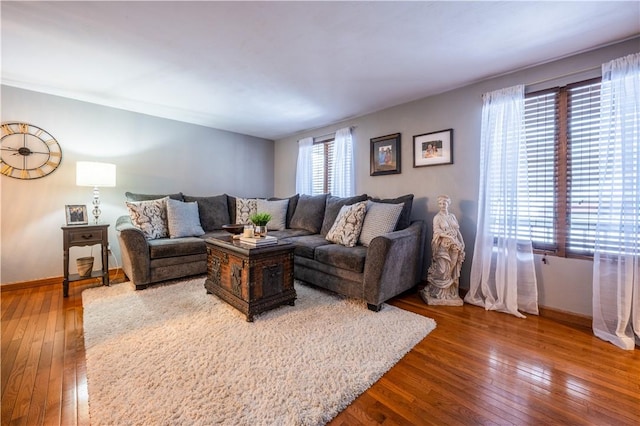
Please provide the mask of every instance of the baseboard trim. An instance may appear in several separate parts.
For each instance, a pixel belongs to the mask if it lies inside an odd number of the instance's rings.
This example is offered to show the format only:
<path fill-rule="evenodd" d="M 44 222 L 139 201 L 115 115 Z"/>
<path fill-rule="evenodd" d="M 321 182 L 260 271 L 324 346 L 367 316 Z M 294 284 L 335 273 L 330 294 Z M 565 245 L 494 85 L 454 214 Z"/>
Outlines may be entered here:
<path fill-rule="evenodd" d="M 592 329 L 592 317 L 580 314 L 559 310 L 557 309 L 539 306 L 539 316 L 553 320 L 557 322 L 562 323 L 581 328 Z"/>
<path fill-rule="evenodd" d="M 52 286 L 54 285 L 61 286 L 63 281 L 63 276 L 58 277 L 53 277 L 34 280 L 30 281 L 11 283 L 0 285 L 0 292 L 12 291 L 43 286 Z M 124 271 L 120 268 L 109 269 L 109 278 L 110 282 L 114 282 L 117 277 L 124 277 Z M 75 281 L 78 282 L 85 282 L 95 280 L 97 278 L 89 278 L 85 280 Z"/>
<path fill-rule="evenodd" d="M 569 312 L 549 307 L 539 306 L 538 308 L 540 317 L 548 318 L 557 322 L 569 325 L 573 327 L 585 328 L 591 330 L 592 328 L 592 317 L 576 313 Z M 469 290 L 461 287 L 459 290 L 460 297 L 464 299 Z M 424 282 L 421 284 L 425 285 L 428 283 Z"/>

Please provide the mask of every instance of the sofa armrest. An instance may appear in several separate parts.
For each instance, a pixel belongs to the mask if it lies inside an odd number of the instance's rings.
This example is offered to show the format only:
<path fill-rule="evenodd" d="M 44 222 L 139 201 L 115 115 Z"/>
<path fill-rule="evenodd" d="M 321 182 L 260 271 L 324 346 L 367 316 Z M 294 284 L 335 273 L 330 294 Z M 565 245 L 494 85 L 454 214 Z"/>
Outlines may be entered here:
<path fill-rule="evenodd" d="M 377 307 L 385 301 L 411 288 L 421 281 L 421 272 L 424 250 L 424 221 L 416 220 L 408 227 L 402 230 L 393 232 L 374 238 L 369 245 L 364 270 L 363 296 L 366 302 L 373 307 Z"/>
<path fill-rule="evenodd" d="M 136 286 L 148 284 L 150 281 L 150 253 L 148 243 L 142 231 L 133 224 L 128 216 L 123 216 L 118 218 L 115 227 L 121 251 L 122 263 L 123 270 L 127 276 Z"/>

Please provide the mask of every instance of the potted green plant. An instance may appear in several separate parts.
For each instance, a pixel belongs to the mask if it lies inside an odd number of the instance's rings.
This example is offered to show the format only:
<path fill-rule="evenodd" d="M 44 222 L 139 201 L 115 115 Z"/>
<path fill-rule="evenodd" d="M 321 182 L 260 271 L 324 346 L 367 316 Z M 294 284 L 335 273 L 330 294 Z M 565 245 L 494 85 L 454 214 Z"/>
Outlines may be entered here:
<path fill-rule="evenodd" d="M 267 224 L 272 219 L 272 215 L 268 213 L 262 213 L 258 212 L 250 216 L 250 220 L 255 226 L 255 234 L 258 236 L 267 236 Z"/>

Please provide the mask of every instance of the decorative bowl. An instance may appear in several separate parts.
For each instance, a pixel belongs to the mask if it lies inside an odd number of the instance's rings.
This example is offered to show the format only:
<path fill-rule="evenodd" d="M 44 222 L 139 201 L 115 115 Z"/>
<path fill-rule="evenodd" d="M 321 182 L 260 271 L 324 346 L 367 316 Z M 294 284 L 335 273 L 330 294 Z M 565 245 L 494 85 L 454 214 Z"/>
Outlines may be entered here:
<path fill-rule="evenodd" d="M 243 232 L 244 228 L 245 225 L 241 224 L 227 224 L 222 226 L 222 229 L 232 234 L 240 234 Z"/>

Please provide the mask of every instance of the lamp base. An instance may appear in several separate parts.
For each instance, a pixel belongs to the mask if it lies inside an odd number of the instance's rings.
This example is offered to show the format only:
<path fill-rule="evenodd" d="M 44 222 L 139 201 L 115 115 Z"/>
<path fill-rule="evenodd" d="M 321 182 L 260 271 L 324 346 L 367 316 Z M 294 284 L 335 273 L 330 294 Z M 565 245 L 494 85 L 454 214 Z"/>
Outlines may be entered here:
<path fill-rule="evenodd" d="M 95 186 L 93 190 L 93 205 L 94 207 L 92 211 L 94 218 L 94 223 L 97 224 L 99 223 L 99 217 L 101 213 L 101 211 L 99 207 L 100 203 L 99 196 L 99 190 L 97 186 Z"/>

